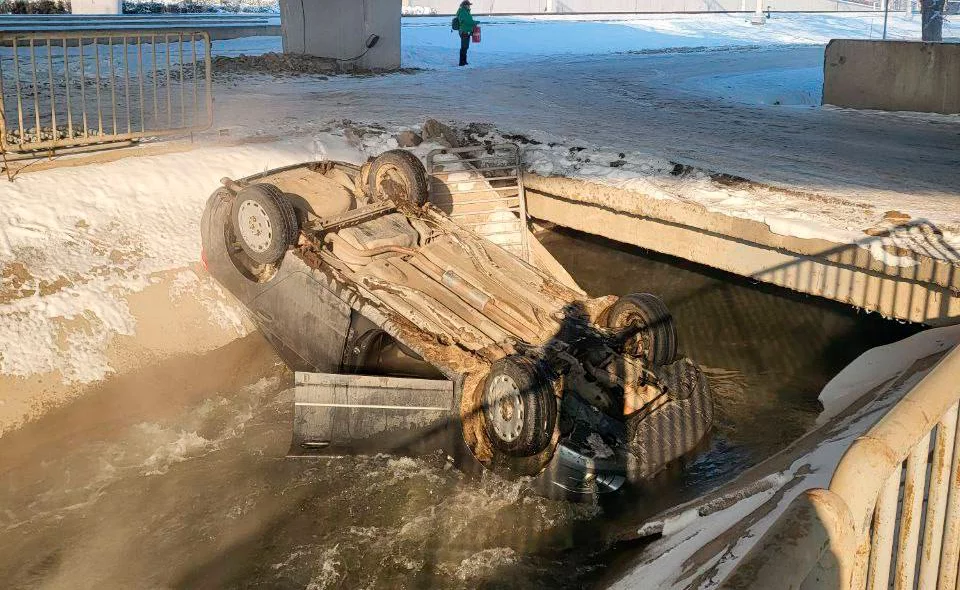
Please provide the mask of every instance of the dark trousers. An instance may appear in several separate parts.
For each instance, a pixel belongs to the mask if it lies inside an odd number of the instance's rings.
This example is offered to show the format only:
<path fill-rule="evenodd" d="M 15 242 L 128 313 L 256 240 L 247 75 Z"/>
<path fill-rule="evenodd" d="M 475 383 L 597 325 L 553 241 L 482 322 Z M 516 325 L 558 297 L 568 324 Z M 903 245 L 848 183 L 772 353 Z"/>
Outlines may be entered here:
<path fill-rule="evenodd" d="M 471 39 L 471 35 L 466 33 L 461 32 L 460 35 L 461 41 L 460 54 L 459 65 L 463 66 L 467 65 L 467 54 Z"/>

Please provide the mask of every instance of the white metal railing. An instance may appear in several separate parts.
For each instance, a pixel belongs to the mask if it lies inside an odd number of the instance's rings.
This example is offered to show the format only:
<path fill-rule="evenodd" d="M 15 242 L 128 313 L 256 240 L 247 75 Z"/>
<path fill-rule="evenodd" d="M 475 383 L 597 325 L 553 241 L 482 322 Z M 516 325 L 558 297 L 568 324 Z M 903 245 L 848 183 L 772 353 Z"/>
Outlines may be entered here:
<path fill-rule="evenodd" d="M 956 589 L 960 556 L 960 437 L 958 433 L 958 408 L 960 397 L 960 347 L 954 349 L 913 389 L 843 455 L 828 489 L 809 490 L 796 498 L 723 583 L 723 588 L 886 589 Z"/>
<path fill-rule="evenodd" d="M 212 124 L 212 103 L 210 37 L 203 31 L 168 31 L 152 29 L 124 31 L 59 31 L 20 33 L 0 33 L 0 148 L 1 152 L 32 152 L 177 134 L 206 129 Z"/>

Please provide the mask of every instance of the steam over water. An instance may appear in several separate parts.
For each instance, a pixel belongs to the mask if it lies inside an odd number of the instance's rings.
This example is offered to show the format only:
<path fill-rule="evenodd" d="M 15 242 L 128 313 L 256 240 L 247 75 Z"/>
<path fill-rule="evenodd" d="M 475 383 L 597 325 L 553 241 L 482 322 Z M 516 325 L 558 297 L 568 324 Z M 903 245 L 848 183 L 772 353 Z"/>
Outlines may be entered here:
<path fill-rule="evenodd" d="M 706 366 L 717 399 L 717 422 L 711 440 L 694 459 L 669 471 L 645 489 L 633 490 L 601 505 L 555 502 L 529 494 L 523 481 L 507 481 L 490 474 L 473 480 L 448 465 L 442 455 L 419 458 L 376 456 L 313 460 L 284 458 L 290 437 L 290 375 L 257 333 L 205 356 L 177 359 L 94 387 L 78 401 L 2 438 L 0 445 L 0 580 L 10 588 L 375 588 L 580 587 L 602 577 L 613 559 L 608 540 L 657 511 L 695 496 L 783 448 L 811 426 L 819 410 L 815 397 L 828 379 L 865 349 L 904 337 L 914 330 L 842 307 L 762 287 L 610 243 L 563 232 L 544 236 L 545 244 L 590 294 L 650 291 L 665 297 L 678 323 L 682 352 Z"/>

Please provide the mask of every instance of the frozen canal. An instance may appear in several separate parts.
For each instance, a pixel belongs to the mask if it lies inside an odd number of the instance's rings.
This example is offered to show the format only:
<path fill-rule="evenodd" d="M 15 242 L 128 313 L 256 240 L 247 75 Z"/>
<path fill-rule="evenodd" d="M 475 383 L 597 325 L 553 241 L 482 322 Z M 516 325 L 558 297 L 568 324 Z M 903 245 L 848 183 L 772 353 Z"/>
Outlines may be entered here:
<path fill-rule="evenodd" d="M 544 237 L 546 245 L 588 291 L 595 294 L 643 289 L 663 294 L 678 319 L 682 351 L 707 366 L 717 392 L 718 421 L 711 441 L 694 461 L 663 476 L 648 489 L 633 491 L 603 505 L 566 504 L 528 495 L 521 482 L 469 481 L 439 458 L 357 457 L 327 460 L 283 459 L 289 441 L 290 397 L 284 392 L 291 377 L 256 333 L 206 355 L 165 362 L 147 370 L 109 380 L 78 400 L 3 438 L 0 457 L 0 578 L 10 588 L 71 588 L 139 587 L 160 588 L 416 588 L 420 587 L 577 588 L 601 579 L 617 554 L 609 540 L 653 512 L 697 495 L 777 451 L 810 427 L 818 411 L 817 392 L 835 372 L 867 348 L 901 338 L 914 330 L 845 308 L 768 289 L 575 234 L 559 233 Z"/>

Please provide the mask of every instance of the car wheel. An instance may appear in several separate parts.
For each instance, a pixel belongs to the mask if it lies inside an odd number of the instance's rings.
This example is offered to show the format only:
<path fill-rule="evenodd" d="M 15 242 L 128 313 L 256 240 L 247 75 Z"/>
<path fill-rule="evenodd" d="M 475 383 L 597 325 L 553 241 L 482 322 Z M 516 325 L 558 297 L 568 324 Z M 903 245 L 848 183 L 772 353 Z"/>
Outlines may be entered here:
<path fill-rule="evenodd" d="M 548 371 L 530 358 L 512 354 L 494 363 L 484 385 L 482 401 L 484 419 L 487 435 L 494 447 L 508 455 L 516 457 L 527 457 L 542 452 L 551 441 L 557 418 L 557 401 L 552 388 Z"/>
<path fill-rule="evenodd" d="M 667 365 L 673 362 L 677 356 L 678 339 L 674 320 L 663 300 L 656 296 L 648 293 L 635 293 L 624 296 L 610 307 L 606 315 L 606 327 L 620 329 L 637 324 L 640 330 L 625 342 L 623 350 L 626 354 L 642 357 L 654 365 Z"/>
<path fill-rule="evenodd" d="M 648 412 L 641 411 L 627 418 L 628 475 L 632 482 L 649 478 L 661 471 L 670 463 L 690 453 L 703 443 L 712 425 L 713 419 L 713 401 L 708 381 L 702 370 L 689 359 L 683 358 L 669 365 L 653 368 L 659 386 L 666 397 L 666 402 Z"/>
<path fill-rule="evenodd" d="M 698 365 L 687 358 L 684 358 L 665 366 L 657 366 L 652 369 L 661 390 L 672 400 L 681 400 L 686 399 L 695 394 L 702 395 L 709 390 L 709 385 L 705 375 Z"/>
<path fill-rule="evenodd" d="M 426 202 L 428 194 L 428 189 L 426 172 L 420 160 L 413 153 L 403 150 L 391 150 L 380 155 L 372 162 L 368 176 L 369 188 L 369 193 L 374 199 L 379 200 L 391 199 L 395 201 L 407 201 L 419 206 Z"/>
<path fill-rule="evenodd" d="M 292 205 L 278 188 L 269 184 L 253 184 L 242 189 L 238 192 L 233 205 L 232 214 L 233 229 L 244 252 L 255 261 L 261 264 L 273 264 L 280 261 L 288 248 L 296 243 L 299 231 L 298 219 Z"/>

